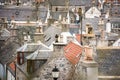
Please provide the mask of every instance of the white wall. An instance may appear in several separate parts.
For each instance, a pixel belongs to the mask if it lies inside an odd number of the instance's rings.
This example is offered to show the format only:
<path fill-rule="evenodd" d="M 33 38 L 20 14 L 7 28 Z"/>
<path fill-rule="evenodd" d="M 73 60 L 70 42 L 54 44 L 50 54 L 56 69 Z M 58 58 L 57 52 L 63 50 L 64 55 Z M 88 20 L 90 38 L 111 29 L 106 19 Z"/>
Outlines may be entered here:
<path fill-rule="evenodd" d="M 8 69 L 7 71 L 7 80 L 15 80 L 15 78 Z"/>
<path fill-rule="evenodd" d="M 4 69 L 2 64 L 0 64 L 0 79 L 4 80 L 3 79 Z"/>
<path fill-rule="evenodd" d="M 98 80 L 98 68 L 96 67 L 92 67 L 94 68 L 87 68 L 87 80 Z"/>

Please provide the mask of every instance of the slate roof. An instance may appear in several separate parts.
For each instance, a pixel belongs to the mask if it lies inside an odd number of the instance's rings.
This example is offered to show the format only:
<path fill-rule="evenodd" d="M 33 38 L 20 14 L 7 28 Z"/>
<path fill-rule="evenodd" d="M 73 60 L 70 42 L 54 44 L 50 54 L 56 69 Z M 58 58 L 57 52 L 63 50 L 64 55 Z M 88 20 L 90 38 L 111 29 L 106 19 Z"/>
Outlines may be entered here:
<path fill-rule="evenodd" d="M 120 70 L 119 72 L 120 66 L 120 47 L 103 47 L 101 48 L 97 48 L 96 53 L 97 51 L 97 54 L 95 58 L 95 61 L 98 63 L 99 67 L 98 65 L 98 70 L 99 74 L 97 75 L 102 76 L 109 76 L 107 75 L 114 76 L 119 76 L 120 74 Z"/>
<path fill-rule="evenodd" d="M 69 0 L 71 6 L 84 5 L 90 6 L 92 0 Z M 65 5 L 65 1 L 67 0 L 50 0 L 51 4 L 57 6 L 55 5 L 60 6 L 61 6 Z"/>
<path fill-rule="evenodd" d="M 6 28 L 1 31 L 1 36 L 10 36 L 10 33 Z"/>
<path fill-rule="evenodd" d="M 115 40 L 115 42 L 118 38 L 118 34 L 114 33 L 110 33 L 110 35 L 108 35 L 107 40 Z"/>
<path fill-rule="evenodd" d="M 38 43 L 29 43 L 24 45 L 16 51 L 20 51 L 27 52 L 25 51 L 32 52 L 30 54 L 25 56 L 26 59 L 29 60 L 34 60 L 36 64 L 37 63 L 37 65 L 42 65 L 41 64 L 40 62 L 38 63 L 35 61 L 47 60 L 50 56 L 52 54 L 52 50 L 47 46 L 44 44 L 40 42 Z M 27 65 L 27 62 L 25 62 L 25 63 L 21 65 L 17 65 L 17 66 L 21 71 L 22 69 L 22 73 L 23 72 L 25 76 L 29 76 L 29 74 L 27 72 L 27 67 L 26 69 Z M 37 71 L 36 69 L 35 73 Z M 38 67 L 40 68 L 41 66 Z M 34 73 L 33 74 L 34 76 Z"/>
<path fill-rule="evenodd" d="M 33 53 L 27 56 L 26 58 L 29 59 L 33 60 L 37 60 L 44 59 L 42 60 L 46 59 L 47 60 L 50 56 L 52 52 L 52 50 L 48 47 L 45 45 L 41 43 L 41 46 L 37 49 L 39 50 L 37 50 Z"/>
<path fill-rule="evenodd" d="M 39 45 L 37 45 L 31 44 L 33 45 L 29 44 L 24 44 L 23 46 L 17 49 L 17 52 L 32 52 L 36 51 L 39 47 Z"/>
<path fill-rule="evenodd" d="M 52 51 L 47 50 L 49 51 L 45 50 L 47 51 L 42 51 L 38 50 L 36 51 L 25 58 L 32 60 L 47 60 L 50 56 Z"/>
<path fill-rule="evenodd" d="M 2 31 L 1 29 L 0 35 L 1 33 L 0 37 L 0 41 L 7 41 L 10 37 L 10 33 L 7 29 L 3 29 Z"/>
<path fill-rule="evenodd" d="M 61 29 L 55 26 L 50 26 L 44 33 L 44 35 L 45 45 L 50 46 L 55 40 L 55 35 L 58 34 L 58 35 L 61 33 Z"/>
<path fill-rule="evenodd" d="M 5 64 L 6 64 L 14 60 L 16 54 L 15 53 L 16 49 L 20 46 L 19 45 L 13 42 L 11 42 L 6 45 L 5 46 L 5 47 L 0 50 L 0 63 Z"/>
<path fill-rule="evenodd" d="M 47 61 L 49 62 L 42 67 L 44 68 L 42 68 L 36 73 L 40 76 L 36 77 L 33 79 L 31 80 L 37 80 L 35 78 L 37 78 L 39 80 L 50 80 L 52 77 L 52 73 L 51 72 L 52 70 L 55 66 L 56 64 L 57 68 L 61 71 L 59 72 L 63 74 L 60 74 L 59 79 L 62 80 L 70 80 L 67 78 L 71 78 L 72 77 L 68 75 L 72 74 L 70 72 L 72 68 L 71 66 L 72 66 L 67 59 L 63 56 L 58 56 L 60 57 L 55 58 L 50 61 Z"/>
<path fill-rule="evenodd" d="M 0 36 L 0 41 L 6 41 L 10 38 L 8 36 Z"/>

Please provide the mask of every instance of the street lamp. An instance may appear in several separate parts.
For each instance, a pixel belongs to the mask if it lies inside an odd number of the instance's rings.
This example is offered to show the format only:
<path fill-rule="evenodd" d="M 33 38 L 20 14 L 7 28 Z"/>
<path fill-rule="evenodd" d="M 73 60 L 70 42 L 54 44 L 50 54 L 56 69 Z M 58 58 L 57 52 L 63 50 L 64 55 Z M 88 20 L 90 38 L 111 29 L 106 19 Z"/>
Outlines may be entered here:
<path fill-rule="evenodd" d="M 52 71 L 52 76 L 54 80 L 57 80 L 59 76 L 59 70 L 55 65 L 55 69 L 54 67 Z"/>

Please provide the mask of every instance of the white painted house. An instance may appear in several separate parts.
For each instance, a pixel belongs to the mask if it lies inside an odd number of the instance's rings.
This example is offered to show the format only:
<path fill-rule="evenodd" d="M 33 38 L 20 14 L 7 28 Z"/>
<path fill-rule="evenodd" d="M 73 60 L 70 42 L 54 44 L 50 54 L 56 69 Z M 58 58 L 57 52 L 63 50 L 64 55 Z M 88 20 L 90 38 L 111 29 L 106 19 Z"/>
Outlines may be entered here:
<path fill-rule="evenodd" d="M 101 12 L 95 7 L 91 7 L 85 14 L 85 18 L 91 18 L 100 17 L 101 16 Z"/>

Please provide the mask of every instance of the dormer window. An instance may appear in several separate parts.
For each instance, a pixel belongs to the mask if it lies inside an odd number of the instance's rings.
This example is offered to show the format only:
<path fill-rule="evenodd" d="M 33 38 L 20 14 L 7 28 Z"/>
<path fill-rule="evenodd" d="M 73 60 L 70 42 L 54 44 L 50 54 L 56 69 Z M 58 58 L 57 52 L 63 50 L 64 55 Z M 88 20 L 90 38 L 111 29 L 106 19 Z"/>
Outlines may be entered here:
<path fill-rule="evenodd" d="M 93 27 L 88 27 L 88 34 L 92 34 L 92 30 L 93 32 L 92 28 Z"/>
<path fill-rule="evenodd" d="M 87 24 L 86 27 L 86 33 L 89 34 L 93 34 L 93 27 L 90 26 L 92 25 Z"/>
<path fill-rule="evenodd" d="M 17 57 L 17 61 L 19 65 L 22 65 L 24 62 L 24 53 L 18 53 Z"/>
<path fill-rule="evenodd" d="M 45 37 L 45 42 L 48 42 L 51 38 L 52 37 L 47 37 L 46 39 Z"/>

